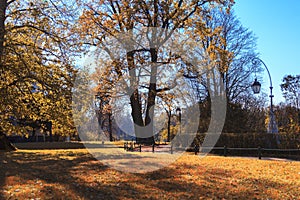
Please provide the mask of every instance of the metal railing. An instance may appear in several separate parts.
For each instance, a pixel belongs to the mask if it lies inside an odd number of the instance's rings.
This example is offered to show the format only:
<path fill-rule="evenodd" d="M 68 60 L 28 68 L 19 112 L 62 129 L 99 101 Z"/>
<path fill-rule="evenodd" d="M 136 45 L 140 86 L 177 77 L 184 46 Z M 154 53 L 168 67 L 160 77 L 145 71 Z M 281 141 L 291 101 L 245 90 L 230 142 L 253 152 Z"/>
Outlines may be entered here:
<path fill-rule="evenodd" d="M 153 145 L 143 146 L 139 144 L 137 144 L 133 142 L 128 142 L 124 143 L 124 150 L 128 151 L 149 152 L 155 153 L 156 152 L 168 152 L 172 154 L 177 150 L 194 152 L 196 156 L 199 153 L 208 153 L 204 150 L 209 150 L 211 154 L 216 154 L 225 156 L 236 156 L 243 155 L 241 156 L 250 155 L 256 157 L 258 157 L 258 159 L 262 159 L 262 157 L 267 156 L 272 156 L 276 157 L 278 156 L 283 157 L 287 157 L 287 158 L 292 155 L 295 155 L 300 161 L 300 149 L 269 149 L 260 147 L 254 148 L 231 148 L 226 146 L 222 147 L 209 147 L 197 146 L 185 148 L 174 147 L 171 143 L 171 145 L 159 145 L 157 146 Z M 244 153 L 239 153 L 242 152 Z"/>

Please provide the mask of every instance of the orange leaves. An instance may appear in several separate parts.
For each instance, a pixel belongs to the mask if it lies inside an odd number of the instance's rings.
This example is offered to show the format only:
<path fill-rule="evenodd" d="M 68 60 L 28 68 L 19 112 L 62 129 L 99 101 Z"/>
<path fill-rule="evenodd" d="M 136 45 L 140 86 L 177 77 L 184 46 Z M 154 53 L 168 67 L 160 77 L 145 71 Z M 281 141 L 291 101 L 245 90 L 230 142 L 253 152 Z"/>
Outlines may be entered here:
<path fill-rule="evenodd" d="M 0 166 L 0 172 L 4 172 L 4 183 L 0 190 L 4 198 L 24 199 L 31 198 L 49 198 L 56 199 L 60 198 L 69 199 L 88 199 L 92 198 L 105 199 L 113 198 L 114 199 L 275 199 L 297 199 L 300 195 L 299 191 L 300 183 L 300 162 L 267 161 L 248 158 L 235 158 L 212 156 L 201 158 L 197 156 L 187 154 L 168 167 L 150 173 L 142 174 L 132 174 L 116 171 L 105 166 L 99 161 L 95 161 L 87 151 L 82 149 L 76 150 L 32 150 L 30 151 L 20 150 L 14 153 L 0 154 L 0 159 L 8 162 Z"/>

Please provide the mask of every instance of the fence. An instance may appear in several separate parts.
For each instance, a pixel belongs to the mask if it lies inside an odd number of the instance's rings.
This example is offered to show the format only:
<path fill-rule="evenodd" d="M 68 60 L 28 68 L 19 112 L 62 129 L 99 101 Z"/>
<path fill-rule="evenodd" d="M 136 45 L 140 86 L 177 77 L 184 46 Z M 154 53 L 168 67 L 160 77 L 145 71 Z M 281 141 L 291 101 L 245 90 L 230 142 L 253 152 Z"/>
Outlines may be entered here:
<path fill-rule="evenodd" d="M 229 148 L 225 146 L 223 147 L 213 147 L 211 153 L 226 156 L 250 156 L 257 157 L 260 159 L 263 157 L 269 157 L 286 158 L 296 160 L 300 160 L 300 149 L 274 149 L 258 147 L 256 148 Z"/>
<path fill-rule="evenodd" d="M 124 150 L 128 151 L 149 152 L 155 153 L 156 152 L 168 152 L 172 154 L 177 150 L 193 152 L 196 156 L 199 153 L 207 152 L 204 150 L 210 150 L 209 153 L 214 154 L 225 156 L 247 156 L 256 157 L 260 159 L 263 157 L 274 157 L 291 159 L 296 160 L 300 160 L 300 149 L 274 149 L 258 147 L 256 148 L 230 148 L 226 146 L 222 147 L 200 147 L 195 145 L 193 148 L 186 148 L 178 149 L 180 148 L 175 148 L 171 145 L 157 145 L 145 146 L 139 145 L 133 142 L 124 142 Z"/>

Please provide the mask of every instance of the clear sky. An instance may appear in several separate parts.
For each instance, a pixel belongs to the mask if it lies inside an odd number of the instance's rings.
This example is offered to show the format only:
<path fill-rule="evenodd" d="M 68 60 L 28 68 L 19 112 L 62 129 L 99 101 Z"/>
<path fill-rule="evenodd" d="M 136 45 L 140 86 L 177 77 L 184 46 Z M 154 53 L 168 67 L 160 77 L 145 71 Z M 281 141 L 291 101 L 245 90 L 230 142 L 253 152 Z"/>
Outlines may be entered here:
<path fill-rule="evenodd" d="M 289 74 L 293 75 L 300 74 L 300 0 L 236 0 L 236 4 L 234 6 L 235 13 L 243 25 L 253 32 L 258 39 L 257 42 L 257 49 L 260 55 L 260 57 L 266 64 L 270 71 L 273 83 L 274 91 L 274 100 L 276 104 L 284 100 L 281 92 L 280 85 L 284 76 Z M 267 72 L 264 72 L 263 80 L 259 80 L 265 86 L 265 92 L 269 93 L 269 82 Z"/>

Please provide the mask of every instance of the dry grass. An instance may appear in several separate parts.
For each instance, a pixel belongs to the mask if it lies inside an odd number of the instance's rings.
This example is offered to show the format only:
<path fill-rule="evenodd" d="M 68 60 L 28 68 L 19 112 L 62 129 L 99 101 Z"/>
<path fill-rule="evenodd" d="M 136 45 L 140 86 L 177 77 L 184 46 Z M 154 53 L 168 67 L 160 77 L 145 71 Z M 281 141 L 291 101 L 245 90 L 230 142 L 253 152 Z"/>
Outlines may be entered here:
<path fill-rule="evenodd" d="M 142 174 L 133 174 L 117 171 L 106 166 L 95 159 L 83 149 L 74 150 L 20 150 L 8 153 L 0 152 L 0 199 L 244 199 L 300 199 L 300 162 L 267 161 L 254 159 L 240 158 L 228 158 L 212 156 L 201 159 L 197 156 L 191 155 L 185 155 L 170 166 L 154 172 Z"/>

